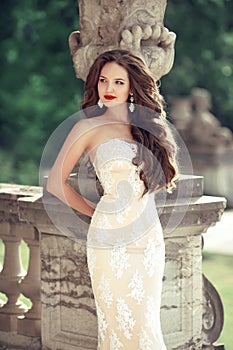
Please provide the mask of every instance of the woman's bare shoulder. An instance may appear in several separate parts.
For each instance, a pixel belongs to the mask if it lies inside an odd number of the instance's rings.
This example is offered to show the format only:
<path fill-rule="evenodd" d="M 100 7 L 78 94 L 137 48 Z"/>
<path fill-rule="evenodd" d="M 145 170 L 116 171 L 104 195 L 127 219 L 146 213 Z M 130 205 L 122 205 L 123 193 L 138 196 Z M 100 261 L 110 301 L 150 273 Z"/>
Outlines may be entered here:
<path fill-rule="evenodd" d="M 93 121 L 89 119 L 81 119 L 73 126 L 73 130 L 75 130 L 77 132 L 81 132 L 85 131 L 84 132 L 89 130 L 92 126 L 93 125 L 95 125 L 94 121 Z M 93 117 L 92 119 L 94 119 Z"/>
<path fill-rule="evenodd" d="M 80 120 L 76 123 L 76 127 L 85 128 L 87 128 L 93 125 L 101 125 L 105 123 L 105 119 L 101 116 L 96 116 L 98 117 L 86 118 Z"/>
<path fill-rule="evenodd" d="M 109 125 L 109 121 L 108 121 L 104 118 L 101 116 L 99 117 L 94 117 L 87 119 L 82 119 L 78 121 L 75 125 L 76 130 L 78 131 L 78 130 L 82 132 L 94 132 L 94 130 L 98 129 L 98 127 L 108 126 Z"/>
<path fill-rule="evenodd" d="M 98 135 L 100 131 L 99 127 L 103 127 L 105 124 L 102 118 L 97 117 L 93 117 L 93 118 L 86 119 L 82 119 L 80 120 L 74 125 L 71 133 L 77 137 L 79 138 L 81 137 L 86 139 L 90 139 L 92 140 Z"/>

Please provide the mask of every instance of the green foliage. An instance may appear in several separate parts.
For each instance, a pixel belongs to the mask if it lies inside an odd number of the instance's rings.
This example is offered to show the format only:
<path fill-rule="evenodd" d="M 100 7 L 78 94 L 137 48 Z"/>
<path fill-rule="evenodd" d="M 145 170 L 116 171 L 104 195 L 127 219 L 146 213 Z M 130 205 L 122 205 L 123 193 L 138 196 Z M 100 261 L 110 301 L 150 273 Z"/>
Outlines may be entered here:
<path fill-rule="evenodd" d="M 233 2 L 229 0 L 194 0 L 190 1 L 172 0 L 168 2 L 166 11 L 165 22 L 166 26 L 177 34 L 176 51 L 175 62 L 172 71 L 162 79 L 162 91 L 165 96 L 170 95 L 187 95 L 193 87 L 199 87 L 206 88 L 212 94 L 213 106 L 212 110 L 215 116 L 225 125 L 229 127 L 233 130 L 233 85 L 232 81 L 233 75 L 233 19 L 232 15 L 233 7 Z"/>
<path fill-rule="evenodd" d="M 45 144 L 49 136 L 58 124 L 76 111 L 79 107 L 82 94 L 82 82 L 76 80 L 68 45 L 68 36 L 72 30 L 77 29 L 77 2 L 74 0 L 68 3 L 62 0 L 54 1 L 20 0 L 8 2 L 3 0 L 0 18 L 2 24 L 0 49 L 2 54 L 0 60 L 2 72 L 1 77 L 0 104 L 0 121 L 1 125 L 0 138 L 0 143 L 2 150 L 0 154 L 0 159 L 5 161 L 1 162 L 3 169 L 1 173 L 1 181 L 12 181 L 27 184 L 38 184 L 38 170 L 40 158 Z"/>
<path fill-rule="evenodd" d="M 0 65 L 1 69 L 0 92 L 0 159 L 1 163 L 0 182 L 16 182 L 29 185 L 38 183 L 38 168 L 42 152 L 48 138 L 55 128 L 65 119 L 79 109 L 83 91 L 83 85 L 82 80 L 76 80 L 68 45 L 68 37 L 71 32 L 79 28 L 77 0 L 65 1 L 67 0 L 2 0 L 0 15 Z M 232 82 L 233 58 L 233 21 L 232 16 L 233 2 L 229 0 L 168 0 L 165 19 L 166 26 L 177 34 L 176 53 L 174 67 L 168 75 L 162 78 L 162 92 L 166 100 L 169 95 L 188 95 L 193 87 L 197 86 L 205 88 L 211 92 L 213 99 L 213 113 L 225 125 L 233 128 L 233 86 Z"/>

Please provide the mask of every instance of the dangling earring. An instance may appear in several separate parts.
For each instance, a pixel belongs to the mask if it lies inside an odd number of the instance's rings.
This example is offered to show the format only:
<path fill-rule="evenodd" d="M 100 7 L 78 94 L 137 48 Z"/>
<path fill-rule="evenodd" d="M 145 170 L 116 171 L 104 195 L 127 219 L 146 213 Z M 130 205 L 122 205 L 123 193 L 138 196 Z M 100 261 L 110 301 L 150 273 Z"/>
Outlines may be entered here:
<path fill-rule="evenodd" d="M 134 102 L 133 93 L 130 93 L 130 102 L 129 109 L 132 114 L 135 108 L 135 106 L 133 102 Z"/>
<path fill-rule="evenodd" d="M 102 101 L 100 100 L 102 99 L 99 99 L 97 105 L 98 103 L 99 108 L 103 108 L 103 104 L 104 105 Z"/>

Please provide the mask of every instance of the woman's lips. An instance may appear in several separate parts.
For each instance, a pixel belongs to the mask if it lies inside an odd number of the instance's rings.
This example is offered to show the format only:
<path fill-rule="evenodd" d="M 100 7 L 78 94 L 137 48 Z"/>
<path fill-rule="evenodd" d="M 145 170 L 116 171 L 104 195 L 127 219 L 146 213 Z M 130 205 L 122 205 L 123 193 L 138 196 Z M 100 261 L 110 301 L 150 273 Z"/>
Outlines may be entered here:
<path fill-rule="evenodd" d="M 116 98 L 115 96 L 111 95 L 104 95 L 104 98 L 107 100 L 112 100 Z"/>

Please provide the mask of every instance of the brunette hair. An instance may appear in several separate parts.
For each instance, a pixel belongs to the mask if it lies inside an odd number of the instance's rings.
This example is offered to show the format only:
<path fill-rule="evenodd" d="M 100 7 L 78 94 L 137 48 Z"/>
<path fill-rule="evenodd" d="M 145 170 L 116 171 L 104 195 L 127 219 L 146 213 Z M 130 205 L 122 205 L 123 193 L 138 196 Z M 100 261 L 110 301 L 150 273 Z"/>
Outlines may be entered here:
<path fill-rule="evenodd" d="M 164 100 L 160 93 L 156 82 L 146 65 L 141 58 L 126 50 L 116 49 L 102 53 L 98 56 L 91 67 L 85 83 L 84 96 L 82 106 L 87 117 L 91 117 L 103 114 L 107 110 L 98 108 L 97 103 L 99 98 L 98 93 L 98 83 L 102 68 L 107 62 L 115 62 L 127 70 L 129 79 L 130 88 L 133 93 L 135 108 L 134 112 L 128 114 L 131 127 L 132 138 L 142 146 L 138 148 L 138 154 L 133 160 L 133 164 L 140 166 L 140 178 L 144 181 L 145 187 L 144 193 L 151 192 L 164 187 L 169 191 L 173 189 L 178 176 L 178 170 L 176 158 L 177 146 L 166 118 L 166 114 L 164 108 Z M 130 102 L 130 95 L 128 101 Z"/>

